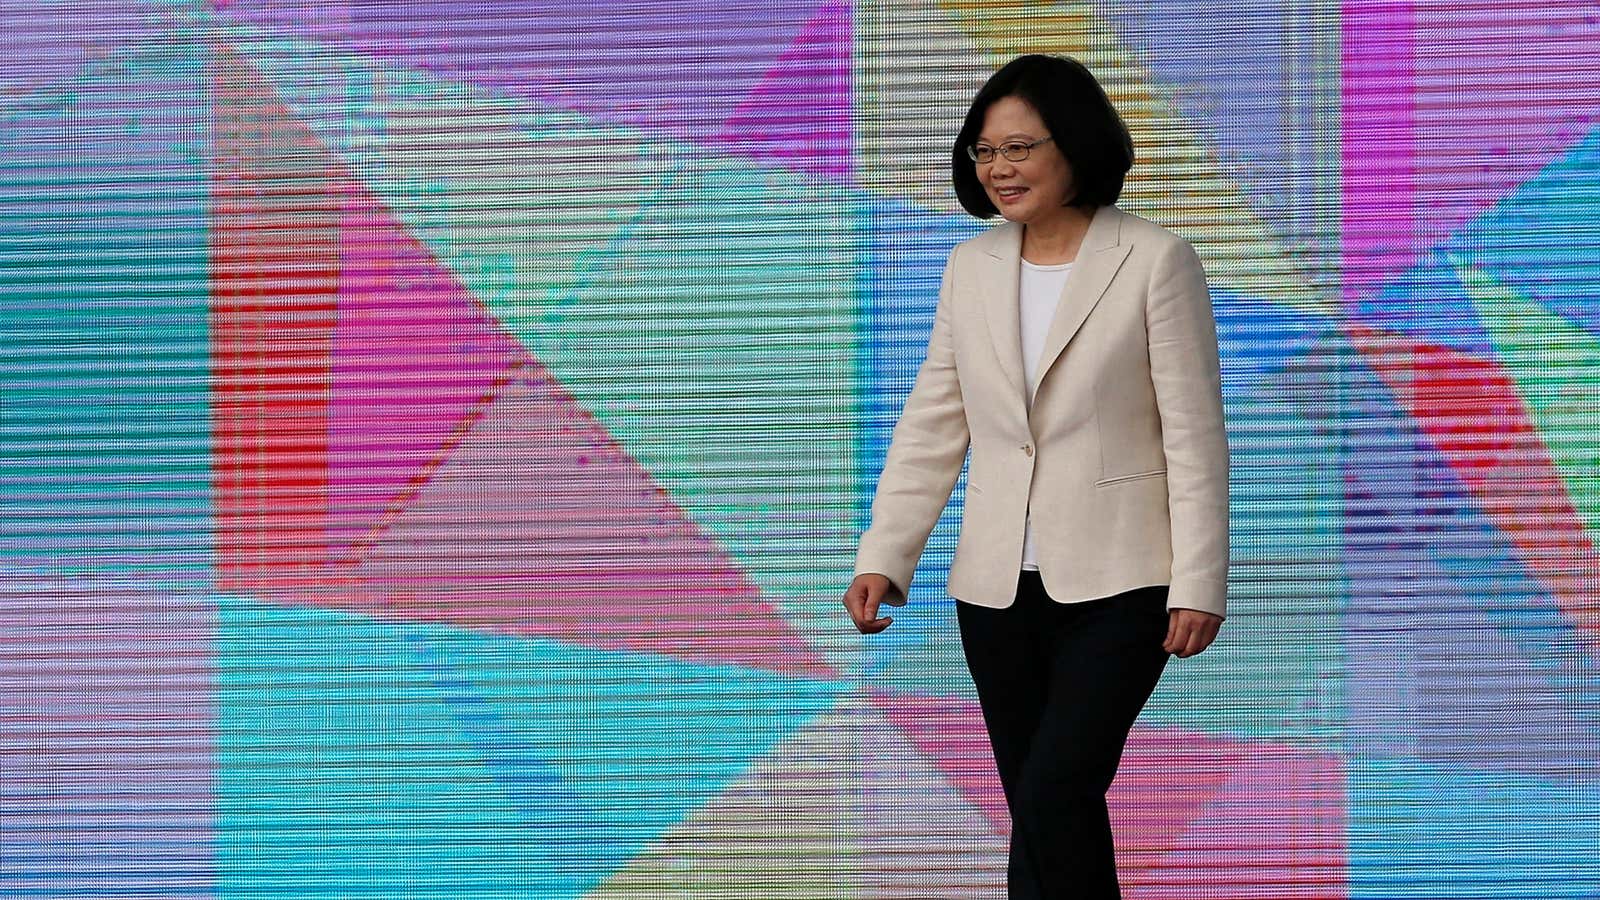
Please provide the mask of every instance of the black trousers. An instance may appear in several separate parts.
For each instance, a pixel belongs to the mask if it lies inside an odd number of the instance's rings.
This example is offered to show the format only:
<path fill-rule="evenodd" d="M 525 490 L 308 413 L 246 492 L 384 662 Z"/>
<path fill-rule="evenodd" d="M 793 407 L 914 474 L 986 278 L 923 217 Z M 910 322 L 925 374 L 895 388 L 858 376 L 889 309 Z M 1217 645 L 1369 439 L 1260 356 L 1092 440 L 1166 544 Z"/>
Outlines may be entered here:
<path fill-rule="evenodd" d="M 1159 680 L 1169 655 L 1162 647 L 1167 631 L 1166 586 L 1151 587 L 1080 603 L 1058 604 L 1046 594 L 1038 572 L 1022 571 L 1013 607 L 996 610 L 958 601 L 958 620 L 966 659 L 975 684 L 1013 824 L 1008 864 L 1010 900 L 1097 900 L 1120 897 L 1106 796 L 1119 764 L 1128 733 Z"/>

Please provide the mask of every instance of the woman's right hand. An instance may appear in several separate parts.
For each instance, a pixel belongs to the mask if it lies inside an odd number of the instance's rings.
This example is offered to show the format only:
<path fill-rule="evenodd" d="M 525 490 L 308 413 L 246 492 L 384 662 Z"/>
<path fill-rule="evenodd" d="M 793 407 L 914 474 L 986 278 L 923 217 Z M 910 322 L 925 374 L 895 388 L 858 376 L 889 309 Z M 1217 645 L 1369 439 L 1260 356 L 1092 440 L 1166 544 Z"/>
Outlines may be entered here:
<path fill-rule="evenodd" d="M 905 600 L 887 577 L 877 573 L 864 573 L 855 577 L 846 592 L 843 601 L 859 631 L 864 634 L 873 634 L 885 630 L 893 621 L 892 617 L 877 618 L 880 604 L 903 605 Z"/>

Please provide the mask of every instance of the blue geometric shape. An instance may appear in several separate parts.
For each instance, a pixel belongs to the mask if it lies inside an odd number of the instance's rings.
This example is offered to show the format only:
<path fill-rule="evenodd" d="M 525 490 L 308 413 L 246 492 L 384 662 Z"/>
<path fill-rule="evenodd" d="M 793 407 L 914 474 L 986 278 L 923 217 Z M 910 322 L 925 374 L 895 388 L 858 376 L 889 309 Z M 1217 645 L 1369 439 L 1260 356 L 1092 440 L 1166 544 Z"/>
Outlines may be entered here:
<path fill-rule="evenodd" d="M 1245 296 L 1213 284 L 1210 291 L 1222 363 L 1223 391 L 1225 396 L 1236 391 L 1254 390 L 1279 378 L 1304 374 L 1306 366 L 1321 360 L 1337 362 L 1330 354 L 1351 352 L 1333 320 L 1284 305 Z"/>
<path fill-rule="evenodd" d="M 1347 311 L 1362 324 L 1403 334 L 1419 342 L 1445 347 L 1486 359 L 1495 358 L 1494 345 L 1480 319 L 1473 301 L 1460 281 L 1457 267 L 1446 252 L 1435 250 L 1425 254 L 1416 266 L 1387 283 L 1375 297 L 1364 291 Z"/>
<path fill-rule="evenodd" d="M 1140 4 L 1095 3 L 1096 12 L 1113 23 L 1119 36 L 1158 81 L 1181 87 L 1179 106 L 1219 136 L 1219 142 L 1275 174 L 1284 172 L 1289 159 L 1283 112 L 1293 99 L 1291 86 L 1285 82 L 1286 4 L 1276 3 L 1229 9 L 1195 0 L 1152 0 Z M 1299 71 L 1308 71 L 1314 46 L 1302 46 Z"/>
<path fill-rule="evenodd" d="M 1200 656 L 1185 660 L 1160 685 L 1140 717 L 1145 724 L 1190 728 L 1202 721 L 1210 731 L 1266 740 L 1283 740 L 1335 750 L 1342 747 L 1344 724 L 1342 614 L 1345 584 L 1335 564 L 1343 544 L 1342 436 L 1345 430 L 1343 370 L 1354 352 L 1331 319 L 1213 288 L 1212 297 L 1222 357 L 1223 393 L 1230 454 L 1230 556 L 1229 619 L 1216 643 Z M 1283 640 L 1284 634 L 1315 635 L 1315 640 Z M 1235 676 L 1242 668 L 1253 673 L 1247 680 Z"/>
<path fill-rule="evenodd" d="M 224 895 L 288 897 L 388 897 L 414 895 L 580 897 L 687 813 L 717 795 L 758 757 L 832 706 L 842 687 L 737 667 L 698 666 L 664 656 L 600 651 L 440 626 L 377 621 L 353 614 L 231 600 L 223 602 L 219 640 L 218 867 Z"/>
<path fill-rule="evenodd" d="M 964 215 L 940 215 L 896 201 L 874 200 L 866 210 L 871 222 L 870 241 L 862 266 L 870 272 L 864 300 L 867 306 L 869 341 L 863 346 L 867 367 L 863 374 L 875 390 L 865 411 L 871 428 L 881 433 L 869 450 L 886 449 L 891 431 L 926 353 L 945 263 L 953 246 L 994 226 Z"/>
<path fill-rule="evenodd" d="M 1593 782 L 1579 783 L 1475 769 L 1460 761 L 1353 758 L 1348 764 L 1349 890 L 1350 900 L 1477 900 L 1481 898 L 1518 898 L 1525 900 L 1586 900 L 1600 895 L 1600 868 L 1595 849 L 1600 846 L 1600 791 Z"/>
<path fill-rule="evenodd" d="M 1445 249 L 1503 283 L 1592 332 L 1600 332 L 1600 227 L 1600 127 L 1575 144 L 1570 151 L 1493 207 L 1445 244 Z"/>

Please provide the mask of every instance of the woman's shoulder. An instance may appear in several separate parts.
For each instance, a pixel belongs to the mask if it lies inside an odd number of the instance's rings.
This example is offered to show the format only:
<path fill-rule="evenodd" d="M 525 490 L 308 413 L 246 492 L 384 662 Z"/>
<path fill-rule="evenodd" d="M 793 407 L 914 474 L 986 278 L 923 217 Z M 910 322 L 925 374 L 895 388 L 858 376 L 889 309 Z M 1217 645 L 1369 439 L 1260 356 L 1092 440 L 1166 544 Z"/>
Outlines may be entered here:
<path fill-rule="evenodd" d="M 1157 247 L 1169 245 L 1185 245 L 1189 243 L 1184 237 L 1175 231 L 1154 221 L 1124 210 L 1117 209 L 1121 217 L 1121 237 L 1124 242 L 1133 241 L 1150 244 Z"/>

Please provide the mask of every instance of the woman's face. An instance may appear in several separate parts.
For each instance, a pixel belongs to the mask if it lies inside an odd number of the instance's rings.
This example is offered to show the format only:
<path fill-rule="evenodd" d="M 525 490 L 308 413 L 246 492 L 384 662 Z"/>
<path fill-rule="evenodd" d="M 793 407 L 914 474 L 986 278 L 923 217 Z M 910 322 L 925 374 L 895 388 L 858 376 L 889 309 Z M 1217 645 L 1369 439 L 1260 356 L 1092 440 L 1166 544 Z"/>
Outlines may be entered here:
<path fill-rule="evenodd" d="M 1023 223 L 1036 222 L 1059 214 L 1075 193 L 1070 165 L 1052 140 L 1032 147 L 1025 161 L 1013 162 L 997 152 L 991 162 L 976 164 L 977 175 L 989 198 L 1001 215 L 1008 220 Z M 1031 143 L 1050 135 L 1039 114 L 1028 102 L 1016 96 L 1006 96 L 988 106 L 976 144 L 997 148 L 1009 143 Z"/>

